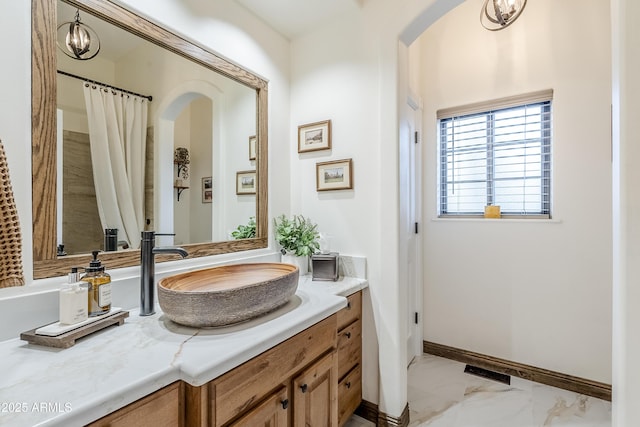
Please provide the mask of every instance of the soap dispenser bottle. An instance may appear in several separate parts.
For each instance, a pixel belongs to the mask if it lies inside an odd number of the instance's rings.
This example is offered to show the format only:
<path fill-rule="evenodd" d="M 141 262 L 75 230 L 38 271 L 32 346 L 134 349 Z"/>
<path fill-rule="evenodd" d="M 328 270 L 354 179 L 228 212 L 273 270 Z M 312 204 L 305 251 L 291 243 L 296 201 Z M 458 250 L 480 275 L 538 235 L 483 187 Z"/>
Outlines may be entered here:
<path fill-rule="evenodd" d="M 93 259 L 85 270 L 85 273 L 80 280 L 89 283 L 88 294 L 88 316 L 93 317 L 110 312 L 111 306 L 111 280 L 110 275 L 105 272 L 105 268 L 97 258 L 99 251 L 92 251 Z"/>
<path fill-rule="evenodd" d="M 78 267 L 73 267 L 71 273 L 69 273 L 69 283 L 61 287 L 59 295 L 59 315 L 61 324 L 70 325 L 78 323 L 86 320 L 88 316 L 87 291 L 86 283 L 79 281 Z"/>

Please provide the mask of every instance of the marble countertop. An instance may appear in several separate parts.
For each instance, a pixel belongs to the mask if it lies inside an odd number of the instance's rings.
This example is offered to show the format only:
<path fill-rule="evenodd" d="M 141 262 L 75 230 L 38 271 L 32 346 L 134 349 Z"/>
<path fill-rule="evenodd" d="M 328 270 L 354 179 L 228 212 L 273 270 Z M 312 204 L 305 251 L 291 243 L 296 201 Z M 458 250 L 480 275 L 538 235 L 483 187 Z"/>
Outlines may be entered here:
<path fill-rule="evenodd" d="M 157 305 L 155 316 L 140 317 L 137 310 L 130 310 L 130 316 L 122 326 L 109 328 L 79 341 L 69 349 L 58 349 L 29 344 L 16 338 L 0 343 L 0 360 L 3 364 L 0 379 L 0 425 L 23 426 L 57 426 L 82 425 L 95 420 L 178 380 L 182 380 L 194 386 L 202 385 L 309 327 L 346 306 L 345 296 L 367 287 L 367 280 L 342 276 L 337 282 L 324 282 L 312 281 L 310 276 L 302 276 L 295 296 L 283 307 L 262 317 L 236 325 L 218 328 L 191 328 L 178 325 L 168 320 Z"/>

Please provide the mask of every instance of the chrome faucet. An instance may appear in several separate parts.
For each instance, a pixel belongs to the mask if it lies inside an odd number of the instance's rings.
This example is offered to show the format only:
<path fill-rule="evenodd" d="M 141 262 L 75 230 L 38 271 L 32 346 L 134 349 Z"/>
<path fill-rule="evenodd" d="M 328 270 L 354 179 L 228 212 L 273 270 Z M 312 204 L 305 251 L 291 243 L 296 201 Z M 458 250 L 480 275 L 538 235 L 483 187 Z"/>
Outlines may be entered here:
<path fill-rule="evenodd" d="M 141 270 L 140 316 L 146 316 L 153 315 L 155 311 L 155 254 L 168 253 L 180 254 L 184 259 L 188 256 L 188 252 L 182 248 L 178 247 L 155 247 L 155 237 L 161 235 L 173 235 L 171 234 L 162 234 L 151 231 L 142 231 L 141 236 Z"/>

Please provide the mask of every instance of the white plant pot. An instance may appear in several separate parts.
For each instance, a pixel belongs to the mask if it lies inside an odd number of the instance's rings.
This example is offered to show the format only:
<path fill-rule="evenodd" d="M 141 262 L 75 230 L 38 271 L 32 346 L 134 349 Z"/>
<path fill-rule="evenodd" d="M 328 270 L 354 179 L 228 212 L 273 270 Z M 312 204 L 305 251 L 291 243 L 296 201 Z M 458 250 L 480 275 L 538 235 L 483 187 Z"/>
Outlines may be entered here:
<path fill-rule="evenodd" d="M 294 265 L 298 267 L 300 276 L 308 274 L 308 256 L 298 256 L 286 254 L 282 254 L 281 257 L 281 262 Z"/>

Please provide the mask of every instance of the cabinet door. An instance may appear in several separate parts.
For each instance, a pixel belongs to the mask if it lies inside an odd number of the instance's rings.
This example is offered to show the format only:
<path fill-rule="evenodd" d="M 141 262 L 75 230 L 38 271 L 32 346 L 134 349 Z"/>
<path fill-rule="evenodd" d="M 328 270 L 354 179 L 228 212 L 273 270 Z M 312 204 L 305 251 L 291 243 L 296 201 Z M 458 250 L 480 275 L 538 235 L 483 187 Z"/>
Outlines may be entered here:
<path fill-rule="evenodd" d="M 252 427 L 256 426 L 273 427 L 288 427 L 289 402 L 288 391 L 285 386 L 277 392 L 271 395 L 262 403 L 248 412 L 238 420 L 230 425 L 236 427 Z"/>
<path fill-rule="evenodd" d="M 184 425 L 183 388 L 181 382 L 176 382 L 166 387 L 92 423 L 87 427 L 127 427 L 131 426 L 142 427 L 146 426 L 153 427 L 179 427 Z"/>
<path fill-rule="evenodd" d="M 293 426 L 298 427 L 312 426 L 317 427 L 337 427 L 338 421 L 337 388 L 338 384 L 337 371 L 337 359 L 335 351 L 330 353 L 312 365 L 293 380 L 293 389 L 294 411 Z"/>

